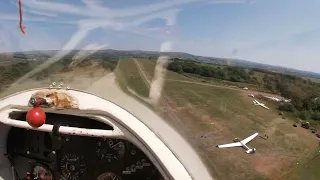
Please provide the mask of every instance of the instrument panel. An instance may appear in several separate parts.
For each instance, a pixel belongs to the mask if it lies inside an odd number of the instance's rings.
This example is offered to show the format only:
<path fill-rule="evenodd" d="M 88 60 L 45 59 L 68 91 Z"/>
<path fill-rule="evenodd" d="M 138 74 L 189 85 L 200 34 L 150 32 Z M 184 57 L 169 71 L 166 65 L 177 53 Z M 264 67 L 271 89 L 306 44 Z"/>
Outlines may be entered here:
<path fill-rule="evenodd" d="M 12 127 L 9 133 L 7 144 L 7 150 L 8 158 L 14 167 L 17 179 L 28 179 L 28 177 L 32 179 L 69 180 L 86 180 L 90 179 L 103 180 L 131 180 L 135 179 L 144 180 L 163 180 L 161 175 L 146 155 L 137 147 L 129 141 L 118 139 L 88 137 L 84 137 L 72 135 L 67 136 L 63 135 L 56 136 L 51 133 L 22 129 Z M 60 122 L 68 123 L 65 117 Z M 81 123 L 81 119 L 73 122 Z"/>

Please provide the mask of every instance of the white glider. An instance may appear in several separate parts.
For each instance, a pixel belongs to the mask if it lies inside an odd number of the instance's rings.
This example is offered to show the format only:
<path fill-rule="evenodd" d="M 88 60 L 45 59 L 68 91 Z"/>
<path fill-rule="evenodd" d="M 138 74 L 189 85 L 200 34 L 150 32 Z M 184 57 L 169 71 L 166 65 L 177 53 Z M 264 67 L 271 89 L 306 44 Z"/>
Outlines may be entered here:
<path fill-rule="evenodd" d="M 236 147 L 240 147 L 242 146 L 245 150 L 246 148 L 246 153 L 251 154 L 255 153 L 256 149 L 254 148 L 250 149 L 246 144 L 250 142 L 252 140 L 257 136 L 258 136 L 258 133 L 256 133 L 252 135 L 245 139 L 241 141 L 237 138 L 235 138 L 234 143 L 219 145 L 215 146 L 218 148 L 223 148 Z"/>
<path fill-rule="evenodd" d="M 264 105 L 266 104 L 261 103 L 255 99 L 254 99 L 253 103 L 255 104 L 253 105 L 258 105 L 266 109 L 270 109 L 266 106 Z"/>

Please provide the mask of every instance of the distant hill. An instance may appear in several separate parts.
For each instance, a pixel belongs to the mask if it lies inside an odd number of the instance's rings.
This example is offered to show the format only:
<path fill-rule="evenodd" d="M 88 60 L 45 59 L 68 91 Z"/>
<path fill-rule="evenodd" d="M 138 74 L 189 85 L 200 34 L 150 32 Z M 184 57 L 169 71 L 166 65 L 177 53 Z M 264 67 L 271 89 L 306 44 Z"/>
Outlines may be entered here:
<path fill-rule="evenodd" d="M 123 50 L 119 50 L 108 49 L 104 50 L 98 50 L 89 57 L 96 57 L 117 59 L 120 58 L 144 58 L 155 59 L 162 55 L 168 56 L 172 58 L 177 58 L 185 60 L 189 60 L 199 62 L 212 64 L 227 65 L 237 66 L 250 68 L 254 68 L 267 69 L 265 70 L 280 72 L 289 74 L 293 74 L 306 77 L 320 78 L 320 74 L 318 73 L 311 72 L 299 70 L 283 67 L 253 62 L 244 60 L 234 59 L 219 58 L 215 57 L 210 57 L 198 56 L 182 52 L 164 52 L 152 51 L 130 50 L 131 51 Z M 19 60 L 19 61 L 28 59 L 29 60 L 33 60 L 35 59 L 40 60 L 44 60 L 52 56 L 57 53 L 57 50 L 48 50 L 44 51 L 35 51 L 17 52 L 13 53 L 14 60 Z M 80 50 L 73 50 L 66 56 L 71 57 L 76 54 Z M 6 61 L 8 61 L 8 58 L 3 52 L 0 56 L 0 64 L 4 56 Z"/>
<path fill-rule="evenodd" d="M 306 77 L 320 78 L 320 74 L 318 73 L 306 71 L 294 69 L 292 68 L 282 67 L 280 66 L 270 65 L 259 63 L 244 60 L 240 60 L 234 59 L 232 65 L 246 67 L 256 68 L 265 69 L 271 71 L 280 72 L 288 74 L 298 75 Z"/>

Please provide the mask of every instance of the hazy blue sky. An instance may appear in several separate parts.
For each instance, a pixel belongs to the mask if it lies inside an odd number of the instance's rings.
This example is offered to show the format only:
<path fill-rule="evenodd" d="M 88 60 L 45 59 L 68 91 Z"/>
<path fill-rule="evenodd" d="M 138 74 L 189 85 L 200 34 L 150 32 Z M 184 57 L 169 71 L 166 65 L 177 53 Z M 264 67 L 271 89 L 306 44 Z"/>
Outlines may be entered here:
<path fill-rule="evenodd" d="M 269 64 L 280 65 L 309 71 L 320 72 L 320 0 L 314 0 L 220 0 L 123 0 L 119 1 L 103 0 L 23 0 L 24 22 L 27 34 L 23 37 L 18 28 L 19 21 L 18 6 L 18 0 L 2 0 L 0 4 L 0 52 L 22 50 L 84 48 L 88 49 L 95 48 L 158 50 L 163 42 L 172 42 L 171 51 L 181 51 L 199 55 L 242 59 Z"/>

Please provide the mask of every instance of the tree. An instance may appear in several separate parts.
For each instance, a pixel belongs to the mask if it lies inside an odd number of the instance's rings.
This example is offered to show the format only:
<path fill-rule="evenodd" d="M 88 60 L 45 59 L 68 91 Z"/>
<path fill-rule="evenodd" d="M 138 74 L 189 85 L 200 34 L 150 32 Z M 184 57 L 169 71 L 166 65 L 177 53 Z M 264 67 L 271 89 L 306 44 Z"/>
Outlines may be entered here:
<path fill-rule="evenodd" d="M 288 98 L 291 98 L 292 97 L 292 93 L 290 89 L 288 84 L 284 82 L 280 81 L 276 84 L 277 91 L 278 90 L 280 92 L 281 96 Z"/>
<path fill-rule="evenodd" d="M 268 74 L 265 74 L 263 77 L 263 81 L 266 83 L 270 81 L 269 78 Z"/>
<path fill-rule="evenodd" d="M 284 111 L 295 112 L 296 110 L 292 104 L 290 103 L 281 103 L 278 108 L 280 110 Z"/>
<path fill-rule="evenodd" d="M 301 120 L 305 120 L 309 119 L 310 114 L 309 113 L 309 112 L 304 110 L 304 111 L 299 112 L 298 114 L 299 118 L 303 119 Z"/>
<path fill-rule="evenodd" d="M 315 111 L 311 113 L 311 119 L 318 121 L 320 121 L 320 112 L 319 111 Z"/>
<path fill-rule="evenodd" d="M 183 73 L 183 71 L 181 63 L 175 62 L 171 63 L 170 63 L 167 68 L 172 71 L 180 73 Z"/>
<path fill-rule="evenodd" d="M 265 88 L 273 92 L 275 90 L 272 83 L 270 81 L 265 84 Z"/>

